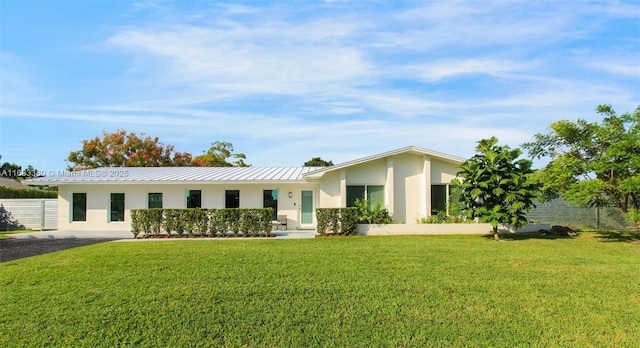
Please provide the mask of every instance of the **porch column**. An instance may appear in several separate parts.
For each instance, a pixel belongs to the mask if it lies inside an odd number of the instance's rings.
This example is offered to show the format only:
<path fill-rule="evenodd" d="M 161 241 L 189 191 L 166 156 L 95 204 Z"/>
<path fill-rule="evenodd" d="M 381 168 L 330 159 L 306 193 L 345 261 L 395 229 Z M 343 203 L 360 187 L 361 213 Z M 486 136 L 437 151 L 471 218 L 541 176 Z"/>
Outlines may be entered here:
<path fill-rule="evenodd" d="M 386 186 L 385 184 L 386 190 L 386 195 L 387 209 L 393 216 L 394 212 L 394 169 L 393 158 L 389 157 L 387 159 L 387 169 Z"/>
<path fill-rule="evenodd" d="M 346 207 L 347 197 L 346 198 L 347 193 L 347 189 L 346 170 L 341 168 L 340 173 L 340 207 Z"/>
<path fill-rule="evenodd" d="M 431 215 L 431 164 L 430 157 L 424 155 L 424 159 L 422 173 L 422 179 L 423 185 L 422 196 L 423 208 L 422 215 L 426 217 Z"/>

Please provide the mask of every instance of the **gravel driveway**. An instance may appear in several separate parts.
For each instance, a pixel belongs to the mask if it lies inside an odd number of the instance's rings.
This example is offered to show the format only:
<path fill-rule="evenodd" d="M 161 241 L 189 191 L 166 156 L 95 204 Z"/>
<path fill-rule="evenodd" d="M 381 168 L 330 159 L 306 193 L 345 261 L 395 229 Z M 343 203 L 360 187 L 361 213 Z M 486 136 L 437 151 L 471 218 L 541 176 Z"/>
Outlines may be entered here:
<path fill-rule="evenodd" d="M 66 239 L 4 239 L 0 240 L 0 262 L 4 262 L 27 257 L 68 249 L 76 247 L 116 240 L 118 239 L 82 239 L 68 238 Z"/>

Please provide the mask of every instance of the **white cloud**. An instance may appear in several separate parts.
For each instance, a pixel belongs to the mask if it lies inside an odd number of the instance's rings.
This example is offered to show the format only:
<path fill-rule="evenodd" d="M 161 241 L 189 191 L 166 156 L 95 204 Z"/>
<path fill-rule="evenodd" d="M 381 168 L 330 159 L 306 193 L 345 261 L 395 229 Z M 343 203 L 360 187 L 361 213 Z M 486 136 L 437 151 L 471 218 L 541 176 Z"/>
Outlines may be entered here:
<path fill-rule="evenodd" d="M 589 60 L 584 63 L 586 66 L 614 74 L 630 77 L 637 79 L 640 78 L 640 55 L 633 57 L 613 57 L 609 56 L 596 60 Z"/>
<path fill-rule="evenodd" d="M 408 66 L 409 70 L 415 72 L 419 77 L 428 82 L 433 82 L 444 79 L 463 75 L 484 74 L 499 77 L 510 73 L 528 71 L 536 67 L 537 63 L 528 62 L 522 63 L 509 60 L 503 60 L 487 58 L 474 58 L 472 59 L 454 59 L 423 63 L 418 65 Z"/>
<path fill-rule="evenodd" d="M 478 2 L 445 1 L 441 2 L 431 2 L 408 10 L 393 16 L 396 20 L 408 23 L 401 32 L 391 33 L 389 43 L 392 47 L 398 38 L 403 48 L 424 51 L 444 47 L 456 48 L 463 52 L 473 48 L 484 47 L 504 47 L 529 44 L 533 47 L 550 42 L 555 42 L 569 38 L 583 35 L 589 30 L 574 26 L 575 6 L 566 9 L 562 3 L 512 2 Z"/>
<path fill-rule="evenodd" d="M 140 54 L 154 55 L 166 60 L 166 64 L 162 64 L 167 70 L 173 82 L 223 92 L 232 92 L 238 94 L 257 94 L 264 93 L 297 95 L 310 92 L 327 90 L 334 84 L 351 83 L 365 77 L 371 73 L 371 66 L 357 49 L 343 45 L 315 43 L 303 39 L 312 36 L 309 32 L 318 32 L 315 24 L 310 27 L 271 28 L 259 28 L 255 30 L 246 27 L 225 29 L 218 29 L 195 27 L 177 27 L 161 32 L 127 31 L 110 38 L 109 43 L 132 50 Z M 297 32 L 300 37 L 291 35 L 282 38 L 278 37 L 278 32 Z"/>
<path fill-rule="evenodd" d="M 2 63 L 3 103 L 0 110 L 2 118 L 35 118 L 102 129 L 106 127 L 142 129 L 183 150 L 198 153 L 212 140 L 229 140 L 255 164 L 299 164 L 317 154 L 337 162 L 412 144 L 465 157 L 472 154 L 477 139 L 496 135 L 503 142 L 516 147 L 556 119 L 590 116 L 598 103 L 610 103 L 624 112 L 637 101 L 640 91 L 631 79 L 639 76 L 637 41 L 632 35 L 618 35 L 619 41 L 602 40 L 615 20 L 627 18 L 640 7 L 614 3 L 536 2 L 486 2 L 442 1 L 422 3 L 367 4 L 342 1 L 308 4 L 253 6 L 225 4 L 189 6 L 173 3 L 147 1 L 133 5 L 125 26 L 107 22 L 111 35 L 105 39 L 107 49 L 91 50 L 91 54 L 111 54 L 100 59 L 117 62 L 105 70 L 114 74 L 93 84 L 91 72 L 81 65 L 75 73 L 85 77 L 80 87 L 47 82 L 49 89 L 43 88 L 34 72 Z M 46 108 L 16 99 L 20 94 L 33 98 L 61 90 Z M 592 43 L 615 46 L 614 55 L 600 56 L 603 48 Z M 285 163 L 277 163 L 286 152 Z M 66 67 L 71 75 L 75 67 Z"/>

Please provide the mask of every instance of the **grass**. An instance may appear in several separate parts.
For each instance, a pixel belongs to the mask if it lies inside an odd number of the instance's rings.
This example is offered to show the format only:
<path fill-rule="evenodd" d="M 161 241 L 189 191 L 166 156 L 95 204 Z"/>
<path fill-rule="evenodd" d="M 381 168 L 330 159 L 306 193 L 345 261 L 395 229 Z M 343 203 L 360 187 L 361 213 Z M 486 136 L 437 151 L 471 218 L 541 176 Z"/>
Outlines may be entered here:
<path fill-rule="evenodd" d="M 576 238 L 533 238 L 493 242 L 479 236 L 339 237 L 300 240 L 167 241 L 99 244 L 0 264 L 0 346 L 274 346 L 401 346 L 604 347 L 634 346 L 640 339 L 640 245 L 610 241 L 594 233 L 585 233 Z"/>

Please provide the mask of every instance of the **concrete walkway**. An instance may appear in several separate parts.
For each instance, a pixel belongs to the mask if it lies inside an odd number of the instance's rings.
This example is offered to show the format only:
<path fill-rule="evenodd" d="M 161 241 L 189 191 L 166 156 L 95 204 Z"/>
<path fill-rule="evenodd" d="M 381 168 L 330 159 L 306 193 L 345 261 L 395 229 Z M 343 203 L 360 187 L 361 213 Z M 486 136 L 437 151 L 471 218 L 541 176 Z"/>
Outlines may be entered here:
<path fill-rule="evenodd" d="M 10 238 L 17 239 L 128 239 L 133 241 L 133 233 L 126 231 L 59 231 L 46 231 L 11 234 L 6 235 Z M 275 231 L 271 232 L 276 236 L 277 239 L 298 239 L 315 238 L 316 232 L 315 230 L 301 231 L 295 230 L 293 231 Z M 224 238 L 202 238 L 208 240 L 224 240 Z M 179 240 L 177 239 L 156 239 L 159 240 Z M 190 239 L 194 241 L 199 239 Z M 144 239 L 147 240 L 155 240 L 153 239 Z M 240 240 L 244 238 L 236 238 Z"/>

